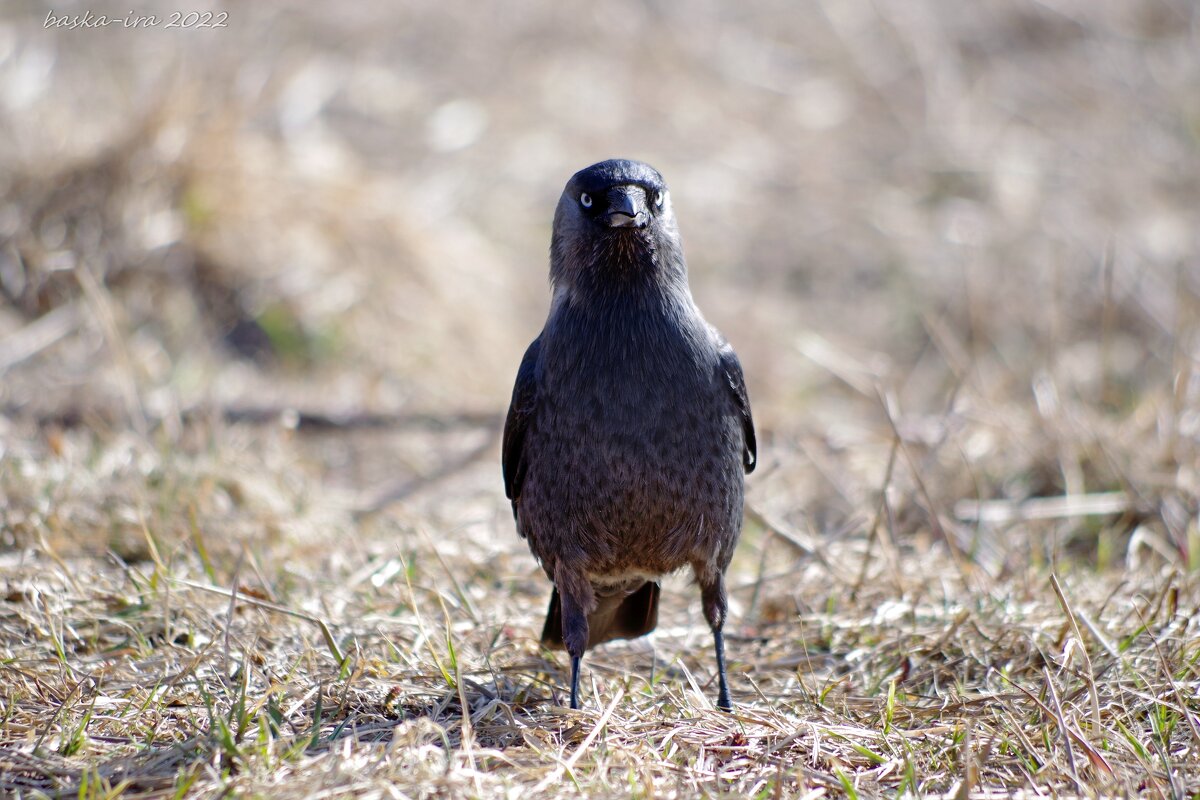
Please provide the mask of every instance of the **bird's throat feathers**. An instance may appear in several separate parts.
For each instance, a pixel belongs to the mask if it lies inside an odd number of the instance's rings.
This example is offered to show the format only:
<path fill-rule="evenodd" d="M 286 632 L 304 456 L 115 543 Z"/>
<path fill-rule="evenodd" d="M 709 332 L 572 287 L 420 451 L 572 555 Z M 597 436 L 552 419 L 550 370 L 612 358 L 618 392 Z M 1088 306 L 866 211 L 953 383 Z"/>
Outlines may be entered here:
<path fill-rule="evenodd" d="M 615 231 L 587 239 L 556 237 L 552 243 L 550 276 L 556 297 L 569 296 L 573 305 L 580 304 L 603 306 L 616 297 L 623 297 L 638 304 L 667 292 L 688 292 L 686 265 L 676 243 L 660 243 L 656 237 L 640 231 Z"/>

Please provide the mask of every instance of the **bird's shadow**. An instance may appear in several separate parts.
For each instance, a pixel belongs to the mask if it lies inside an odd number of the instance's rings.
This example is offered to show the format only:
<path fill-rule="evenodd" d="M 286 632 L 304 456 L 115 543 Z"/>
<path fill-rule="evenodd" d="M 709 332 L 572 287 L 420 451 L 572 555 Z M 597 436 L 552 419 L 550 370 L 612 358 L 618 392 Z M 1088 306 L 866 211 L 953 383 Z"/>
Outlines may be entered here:
<path fill-rule="evenodd" d="M 570 668 L 550 653 L 515 664 L 461 677 L 461 686 L 446 684 L 405 695 L 397 693 L 386 698 L 380 706 L 351 709 L 330 729 L 328 723 L 320 727 L 329 732 L 315 739 L 309 751 L 325 750 L 348 738 L 362 742 L 399 742 L 411 746 L 432 745 L 449 751 L 467 747 L 499 750 L 517 746 L 568 746 L 581 740 L 603 713 L 621 681 L 625 681 L 626 692 L 655 692 L 656 683 L 687 680 L 685 671 L 647 651 L 623 648 L 619 651 L 592 659 L 590 666 L 597 681 L 587 680 L 581 709 L 568 708 Z M 464 700 L 470 713 L 463 715 Z"/>

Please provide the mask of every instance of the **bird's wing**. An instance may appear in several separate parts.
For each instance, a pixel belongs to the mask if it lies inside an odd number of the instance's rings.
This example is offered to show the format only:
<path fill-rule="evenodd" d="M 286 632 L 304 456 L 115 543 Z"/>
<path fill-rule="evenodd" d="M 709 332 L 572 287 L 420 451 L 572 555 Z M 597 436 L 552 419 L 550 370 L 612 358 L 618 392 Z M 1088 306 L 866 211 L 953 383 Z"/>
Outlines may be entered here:
<path fill-rule="evenodd" d="M 749 399 L 741 364 L 735 352 L 728 342 L 720 339 L 720 364 L 727 384 L 740 416 L 743 432 L 743 461 L 744 469 L 747 474 L 752 473 L 757 463 L 757 454 L 756 437 Z"/>
<path fill-rule="evenodd" d="M 524 441 L 525 435 L 536 408 L 537 392 L 536 366 L 540 345 L 540 337 L 532 342 L 526 351 L 519 368 L 504 428 L 502 444 L 502 466 L 506 496 L 513 502 L 515 515 L 517 501 L 525 471 Z"/>

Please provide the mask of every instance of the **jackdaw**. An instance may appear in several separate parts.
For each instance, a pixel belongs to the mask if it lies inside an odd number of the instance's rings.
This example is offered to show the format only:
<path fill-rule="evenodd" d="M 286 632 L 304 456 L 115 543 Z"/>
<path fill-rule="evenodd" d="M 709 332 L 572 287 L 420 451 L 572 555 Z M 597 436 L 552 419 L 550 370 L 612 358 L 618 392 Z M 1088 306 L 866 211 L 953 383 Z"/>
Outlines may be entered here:
<path fill-rule="evenodd" d="M 577 172 L 567 184 L 556 207 L 550 251 L 551 306 L 543 330 L 526 350 L 518 372 L 501 444 L 503 476 L 519 532 L 555 586 L 541 637 L 545 645 L 567 649 L 571 659 L 571 708 L 578 708 L 579 667 L 585 650 L 606 641 L 642 636 L 656 627 L 661 577 L 689 565 L 700 587 L 704 614 L 713 632 L 719 680 L 718 708 L 731 711 L 722 634 L 727 605 L 724 575 L 741 531 L 744 477 L 756 464 L 756 439 L 743 372 L 735 352 L 718 331 L 705 321 L 693 300 L 669 192 L 660 173 L 646 163 L 608 159 Z"/>

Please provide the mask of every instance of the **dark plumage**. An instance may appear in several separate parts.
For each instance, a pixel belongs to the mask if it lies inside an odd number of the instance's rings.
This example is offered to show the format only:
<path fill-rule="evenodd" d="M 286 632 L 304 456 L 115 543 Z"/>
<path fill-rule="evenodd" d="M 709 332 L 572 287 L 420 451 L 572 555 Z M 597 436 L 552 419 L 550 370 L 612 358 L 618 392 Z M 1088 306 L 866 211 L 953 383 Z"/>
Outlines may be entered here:
<path fill-rule="evenodd" d="M 743 507 L 743 473 L 754 470 L 756 455 L 755 435 L 742 369 L 734 351 L 694 306 L 669 193 L 658 171 L 637 161 L 609 160 L 577 172 L 566 185 L 554 217 L 550 262 L 553 297 L 546 325 L 527 350 L 519 369 L 503 436 L 503 474 L 518 529 L 555 585 L 541 640 L 549 646 L 565 646 L 572 659 L 571 706 L 578 708 L 578 668 L 585 649 L 609 640 L 644 635 L 656 627 L 660 577 L 690 565 L 700 586 L 704 612 L 714 634 L 719 678 L 718 707 L 730 711 L 721 633 L 727 606 L 723 577 L 739 537 Z"/>

